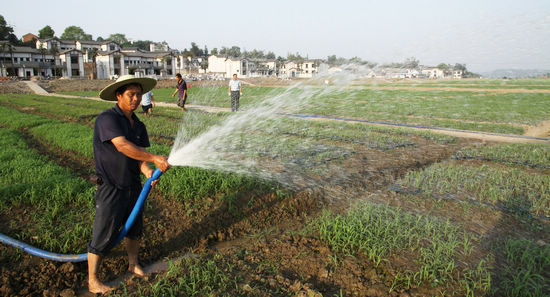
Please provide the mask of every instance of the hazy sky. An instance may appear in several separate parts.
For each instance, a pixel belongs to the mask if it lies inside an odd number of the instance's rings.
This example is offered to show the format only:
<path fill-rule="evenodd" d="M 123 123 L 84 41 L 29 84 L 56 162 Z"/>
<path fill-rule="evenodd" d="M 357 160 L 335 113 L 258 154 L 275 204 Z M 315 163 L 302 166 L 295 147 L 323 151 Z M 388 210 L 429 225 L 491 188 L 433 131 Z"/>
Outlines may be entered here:
<path fill-rule="evenodd" d="M 409 57 L 415 57 L 424 65 L 464 63 L 470 71 L 481 72 L 505 68 L 550 69 L 550 0 L 333 0 L 284 0 L 272 1 L 250 0 L 218 1 L 152 1 L 108 0 L 82 1 L 6 0 L 0 12 L 19 38 L 28 32 L 36 34 L 46 25 L 50 25 L 59 37 L 68 26 L 76 25 L 95 38 L 99 36 L 105 38 L 114 33 L 123 33 L 128 38 L 139 40 L 167 41 L 171 48 L 180 49 L 189 48 L 192 41 L 204 48 L 205 44 L 209 48 L 237 45 L 243 50 L 256 49 L 275 52 L 276 55 L 285 57 L 289 53 L 299 53 L 310 58 L 324 58 L 333 54 L 347 58 L 357 56 L 365 60 L 381 63 L 403 61 Z"/>

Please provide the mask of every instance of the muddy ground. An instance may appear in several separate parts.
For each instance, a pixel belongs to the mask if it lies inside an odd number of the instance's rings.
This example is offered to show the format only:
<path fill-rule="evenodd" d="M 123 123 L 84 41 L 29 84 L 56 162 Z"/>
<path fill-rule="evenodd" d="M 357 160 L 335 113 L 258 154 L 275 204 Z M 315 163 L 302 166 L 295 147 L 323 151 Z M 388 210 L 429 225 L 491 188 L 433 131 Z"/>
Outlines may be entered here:
<path fill-rule="evenodd" d="M 154 192 L 150 195 L 145 215 L 146 235 L 141 243 L 140 260 L 145 265 L 167 258 L 175 258 L 190 252 L 207 257 L 215 252 L 223 254 L 255 287 L 264 287 L 264 296 L 280 296 L 276 292 L 281 290 L 291 292 L 312 292 L 332 297 L 342 291 L 345 296 L 384 296 L 389 278 L 397 267 L 376 267 L 365 259 L 351 257 L 340 266 L 333 268 L 327 267 L 327 261 L 332 255 L 327 245 L 313 238 L 295 233 L 312 217 L 316 216 L 322 208 L 328 207 L 337 210 L 344 210 L 355 200 L 374 195 L 381 195 L 383 201 L 389 185 L 407 172 L 446 159 L 468 141 L 463 141 L 459 144 L 444 146 L 419 138 L 414 140 L 418 145 L 413 148 L 399 148 L 388 152 L 356 146 L 356 153 L 335 166 L 348 169 L 345 181 L 336 182 L 326 179 L 328 187 L 322 191 L 318 189 L 303 189 L 283 199 L 270 192 L 238 192 L 236 206 L 241 211 L 239 216 L 233 215 L 224 201 L 215 197 L 208 198 L 211 207 L 195 210 L 201 221 L 192 221 L 187 214 L 193 205 L 184 205 L 168 200 Z M 40 259 L 1 245 L 0 250 L 2 260 L 0 293 L 4 296 L 73 296 L 86 287 L 87 268 L 85 263 L 59 263 Z M 84 179 L 88 176 L 94 161 L 54 150 L 27 135 L 29 145 L 55 162 L 69 168 Z M 124 273 L 127 264 L 124 249 L 120 245 L 104 260 L 100 279 L 111 280 Z M 266 261 L 281 262 L 279 272 L 257 269 L 259 263 Z M 433 293 L 429 287 L 400 292 L 400 296 L 420 296 Z M 253 241 L 250 236 L 266 230 L 272 230 Z M 3 217 L 24 224 L 20 217 Z M 11 214 L 22 214 L 24 210 L 12 210 Z M 7 263 L 6 259 L 18 259 Z M 341 196 L 333 195 L 336 190 Z M 317 177 L 321 183 L 323 177 Z M 133 287 L 130 280 L 128 286 Z"/>

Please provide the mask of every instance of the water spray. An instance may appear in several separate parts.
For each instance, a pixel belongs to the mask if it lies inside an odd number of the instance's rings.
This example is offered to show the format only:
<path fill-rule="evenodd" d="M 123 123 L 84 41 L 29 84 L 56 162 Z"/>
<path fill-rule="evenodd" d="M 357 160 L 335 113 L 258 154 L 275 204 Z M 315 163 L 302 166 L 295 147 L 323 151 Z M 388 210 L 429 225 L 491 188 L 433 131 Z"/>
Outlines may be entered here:
<path fill-rule="evenodd" d="M 77 254 L 60 254 L 42 250 L 25 243 L 12 238 L 0 233 L 0 242 L 19 248 L 26 252 L 36 256 L 51 260 L 65 262 L 80 262 L 87 261 L 87 253 Z M 152 187 L 151 183 L 156 180 L 162 175 L 162 171 L 160 169 L 156 169 L 153 174 L 145 183 L 133 209 L 121 231 L 113 243 L 113 247 L 118 244 L 131 228 L 137 216 L 142 209 L 146 199 Z"/>

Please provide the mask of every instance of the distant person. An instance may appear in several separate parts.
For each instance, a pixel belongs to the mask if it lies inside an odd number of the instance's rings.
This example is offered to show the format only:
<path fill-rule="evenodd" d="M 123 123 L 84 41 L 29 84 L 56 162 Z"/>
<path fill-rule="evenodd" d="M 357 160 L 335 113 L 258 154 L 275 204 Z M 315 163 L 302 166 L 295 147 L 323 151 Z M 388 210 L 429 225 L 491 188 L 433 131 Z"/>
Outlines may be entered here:
<path fill-rule="evenodd" d="M 149 91 L 142 95 L 142 102 L 141 102 L 143 113 L 144 111 L 145 115 L 150 116 L 152 115 L 152 108 L 156 106 L 154 98 L 154 95 L 152 91 Z"/>
<path fill-rule="evenodd" d="M 229 83 L 228 91 L 230 96 L 231 96 L 231 104 L 232 112 L 234 112 L 238 111 L 239 107 L 239 99 L 241 94 L 242 96 L 242 86 L 241 82 L 237 78 L 237 74 L 233 74 L 233 78 Z"/>
<path fill-rule="evenodd" d="M 140 173 L 149 178 L 154 174 L 148 163 L 152 163 L 163 172 L 170 168 L 167 157 L 150 153 L 144 149 L 150 145 L 146 127 L 133 112 L 140 106 L 143 91 L 147 92 L 153 89 L 157 82 L 151 78 L 137 78 L 132 75 L 123 75 L 113 83 L 104 88 L 99 94 L 100 99 L 117 102 L 113 108 L 105 110 L 97 117 L 94 127 L 93 142 L 94 160 L 98 186 L 94 197 L 95 201 L 95 216 L 91 240 L 88 245 L 88 288 L 91 293 L 99 293 L 103 294 L 114 289 L 98 280 L 98 274 L 101 260 L 114 246 L 114 242 L 133 209 L 142 189 Z M 134 223 L 126 235 L 125 242 L 128 258 L 128 271 L 139 276 L 145 276 L 144 272 L 138 261 L 140 238 L 143 232 L 143 209 L 135 219 Z M 158 179 L 151 184 L 156 184 Z"/>
<path fill-rule="evenodd" d="M 176 90 L 173 92 L 172 97 L 174 97 L 178 93 L 178 97 L 177 104 L 180 108 L 181 107 L 182 111 L 186 111 L 185 107 L 184 107 L 187 97 L 187 85 L 185 81 L 182 77 L 180 73 L 176 74 L 177 83 Z"/>

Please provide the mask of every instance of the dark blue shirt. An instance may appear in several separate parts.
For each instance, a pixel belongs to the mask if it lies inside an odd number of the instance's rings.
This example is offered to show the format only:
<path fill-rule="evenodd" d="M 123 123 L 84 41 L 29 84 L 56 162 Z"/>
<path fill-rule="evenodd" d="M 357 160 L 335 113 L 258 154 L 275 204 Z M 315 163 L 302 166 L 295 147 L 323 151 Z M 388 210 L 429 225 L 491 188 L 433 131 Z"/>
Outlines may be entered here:
<path fill-rule="evenodd" d="M 133 112 L 132 117 L 134 125 L 132 128 L 130 122 L 121 110 L 117 104 L 111 109 L 105 110 L 98 116 L 95 122 L 93 141 L 94 157 L 96 173 L 105 183 L 122 189 L 126 189 L 140 184 L 140 161 L 130 158 L 119 152 L 111 141 L 112 139 L 123 135 L 127 140 L 140 147 L 149 147 L 150 145 L 146 128 Z"/>

